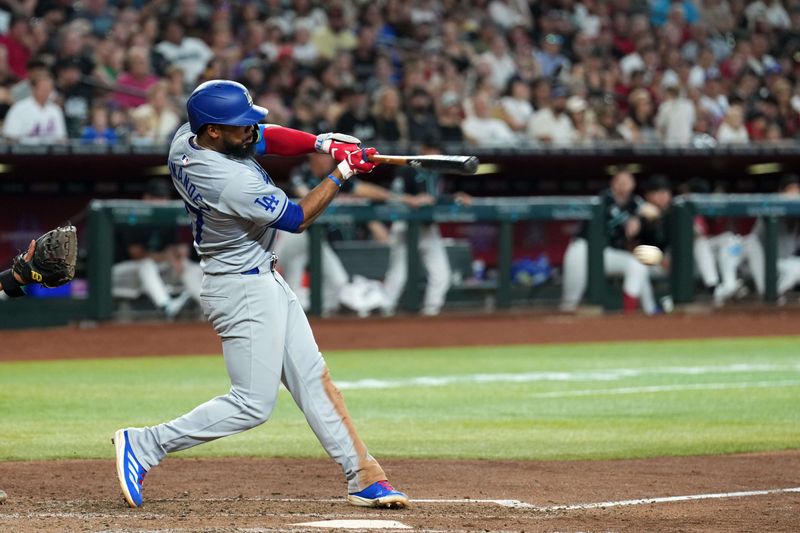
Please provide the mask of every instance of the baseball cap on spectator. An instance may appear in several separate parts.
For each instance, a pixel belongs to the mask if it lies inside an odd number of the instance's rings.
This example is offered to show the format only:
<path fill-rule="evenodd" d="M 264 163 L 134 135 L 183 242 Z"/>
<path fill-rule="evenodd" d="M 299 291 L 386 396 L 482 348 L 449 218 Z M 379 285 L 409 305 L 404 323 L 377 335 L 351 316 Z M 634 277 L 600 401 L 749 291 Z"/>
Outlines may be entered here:
<path fill-rule="evenodd" d="M 440 102 L 443 107 L 447 107 L 457 105 L 459 105 L 461 100 L 456 92 L 452 91 L 445 91 L 440 98 Z"/>
<path fill-rule="evenodd" d="M 561 46 L 563 43 L 563 37 L 557 34 L 553 34 L 551 33 L 552 34 L 547 34 L 544 39 L 547 44 L 551 44 Z"/>
<path fill-rule="evenodd" d="M 586 110 L 588 106 L 586 100 L 580 96 L 575 95 L 570 97 L 569 97 L 566 103 L 566 107 L 569 112 L 574 113 L 581 112 Z"/>

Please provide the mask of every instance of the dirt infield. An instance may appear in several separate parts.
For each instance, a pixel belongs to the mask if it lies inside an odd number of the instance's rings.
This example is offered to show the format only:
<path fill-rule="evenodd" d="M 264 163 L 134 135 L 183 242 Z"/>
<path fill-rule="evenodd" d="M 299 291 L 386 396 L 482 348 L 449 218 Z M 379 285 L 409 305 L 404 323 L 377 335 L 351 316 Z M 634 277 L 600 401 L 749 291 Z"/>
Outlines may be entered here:
<path fill-rule="evenodd" d="M 359 319 L 351 317 L 311 321 L 320 350 L 366 349 L 550 343 L 758 336 L 800 335 L 800 309 L 786 310 L 775 309 L 756 313 L 734 312 L 707 314 L 677 314 L 654 317 L 614 315 L 588 316 L 507 313 L 468 315 L 448 315 L 427 318 L 407 317 Z M 16 360 L 211 354 L 221 353 L 220 343 L 210 326 L 204 322 L 108 324 L 80 328 L 76 326 L 43 330 L 0 331 L 0 361 Z"/>
<path fill-rule="evenodd" d="M 329 519 L 391 519 L 421 530 L 452 531 L 797 531 L 800 508 L 800 493 L 794 492 L 632 505 L 615 505 L 627 500 L 792 488 L 800 485 L 800 452 L 596 462 L 507 462 L 497 461 L 399 460 L 382 462 L 395 483 L 419 501 L 407 510 L 375 510 L 350 507 L 344 500 L 345 485 L 332 461 L 271 459 L 170 459 L 152 471 L 145 482 L 145 506 L 138 510 L 127 509 L 119 493 L 112 460 L 0 464 L 0 477 L 10 497 L 0 508 L 0 530 L 21 533 L 75 531 L 267 531 L 295 529 L 292 524 Z M 558 508 L 606 501 L 600 508 Z"/>
<path fill-rule="evenodd" d="M 412 508 L 400 511 L 360 509 L 345 504 L 342 476 L 333 461 L 282 459 L 170 459 L 150 473 L 145 483 L 145 508 L 134 510 L 125 508 L 117 487 L 110 443 L 108 460 L 0 463 L 0 485 L 10 496 L 0 508 L 0 531 L 20 532 L 77 531 L 280 531 L 309 529 L 295 524 L 330 519 L 394 519 L 418 530 L 459 531 L 797 531 L 800 520 L 800 451 L 725 456 L 660 458 L 643 460 L 550 462 L 420 460 L 382 460 L 393 482 L 416 501 Z M 579 317 L 531 314 L 511 314 L 358 320 L 345 318 L 312 323 L 321 349 L 480 345 L 776 335 L 800 335 L 800 312 L 777 311 L 757 314 L 735 313 L 657 317 Z M 107 325 L 86 329 L 76 327 L 1 333 L 0 360 L 219 353 L 219 343 L 207 323 Z"/>

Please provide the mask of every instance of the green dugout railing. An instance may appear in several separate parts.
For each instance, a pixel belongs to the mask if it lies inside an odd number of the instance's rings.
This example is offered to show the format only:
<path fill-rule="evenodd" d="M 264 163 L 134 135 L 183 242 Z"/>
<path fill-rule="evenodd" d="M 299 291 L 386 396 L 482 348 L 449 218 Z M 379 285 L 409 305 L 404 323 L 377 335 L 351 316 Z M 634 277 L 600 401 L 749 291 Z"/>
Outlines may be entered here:
<path fill-rule="evenodd" d="M 601 206 L 597 197 L 519 197 L 515 198 L 476 198 L 470 205 L 456 204 L 442 204 L 414 209 L 398 204 L 332 203 L 310 229 L 311 314 L 321 314 L 322 274 L 321 246 L 326 224 L 364 222 L 374 220 L 389 222 L 406 221 L 408 225 L 408 272 L 406 301 L 410 310 L 417 311 L 420 305 L 418 240 L 420 225 L 433 222 L 490 222 L 499 223 L 497 306 L 506 309 L 511 305 L 511 267 L 514 223 L 529 220 L 581 220 L 589 222 L 589 266 L 588 297 L 593 304 L 602 305 L 605 299 L 606 285 L 602 262 L 602 250 L 605 244 Z M 95 200 L 89 206 L 89 316 L 96 319 L 108 319 L 112 317 L 111 274 L 114 245 L 114 227 L 120 225 L 174 225 L 189 224 L 189 219 L 182 202 L 176 201 L 155 204 L 126 200 Z"/>
<path fill-rule="evenodd" d="M 738 195 L 716 194 L 695 194 L 682 198 L 676 199 L 674 203 L 673 229 L 673 265 L 671 275 L 673 298 L 676 303 L 691 303 L 694 297 L 694 239 L 693 220 L 696 215 L 713 218 L 718 217 L 763 217 L 766 228 L 765 257 L 765 300 L 772 302 L 777 301 L 777 218 L 800 216 L 800 200 L 790 198 L 777 194 L 752 194 Z"/>

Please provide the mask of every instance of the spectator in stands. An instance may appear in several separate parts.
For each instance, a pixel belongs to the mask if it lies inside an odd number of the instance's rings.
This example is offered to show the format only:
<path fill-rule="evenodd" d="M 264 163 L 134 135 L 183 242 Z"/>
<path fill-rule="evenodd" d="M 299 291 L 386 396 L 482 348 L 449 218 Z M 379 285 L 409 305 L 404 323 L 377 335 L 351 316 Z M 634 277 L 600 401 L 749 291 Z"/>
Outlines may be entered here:
<path fill-rule="evenodd" d="M 10 69 L 18 79 L 25 79 L 27 76 L 27 64 L 31 57 L 32 48 L 34 47 L 34 43 L 32 42 L 28 17 L 20 14 L 13 14 L 10 19 L 7 34 L 0 34 L 0 44 L 6 48 L 8 58 L 8 62 Z"/>
<path fill-rule="evenodd" d="M 198 302 L 202 275 L 199 265 L 190 261 L 188 245 L 177 241 L 176 227 L 131 225 L 118 227 L 116 231 L 116 241 L 115 263 L 112 267 L 112 295 L 121 298 L 138 298 L 143 292 L 167 318 L 175 318 L 191 297 Z M 142 198 L 144 202 L 159 204 L 169 200 L 172 188 L 168 180 L 156 178 L 149 182 Z M 183 283 L 183 290 L 176 296 L 171 296 L 165 279 Z"/>
<path fill-rule="evenodd" d="M 140 46 L 135 46 L 128 51 L 127 60 L 127 70 L 117 77 L 117 91 L 113 96 L 114 101 L 124 109 L 130 109 L 147 103 L 147 90 L 158 82 L 159 78 L 151 73 L 151 65 L 148 49 Z"/>
<path fill-rule="evenodd" d="M 409 126 L 405 115 L 401 109 L 400 93 L 397 89 L 390 87 L 382 89 L 376 96 L 376 101 L 372 113 L 375 122 L 376 130 L 376 140 L 395 142 L 404 142 L 408 140 L 409 136 Z"/>
<path fill-rule="evenodd" d="M 569 71 L 569 60 L 562 54 L 561 49 L 564 40 L 561 35 L 553 34 L 544 35 L 541 45 L 541 50 L 537 51 L 535 55 L 543 76 L 549 78 L 557 78 Z"/>
<path fill-rule="evenodd" d="M 597 112 L 598 138 L 607 141 L 623 141 L 625 140 L 620 131 L 619 121 L 616 106 L 607 104 L 600 107 Z"/>
<path fill-rule="evenodd" d="M 0 42 L 10 64 L 5 71 L 0 51 L 0 87 L 9 85 L 9 74 L 23 81 L 11 91 L 13 102 L 27 96 L 26 66 L 34 61 L 48 69 L 78 60 L 82 76 L 92 75 L 118 91 L 111 98 L 128 111 L 144 103 L 145 91 L 156 79 L 150 69 L 171 80 L 171 98 L 180 104 L 187 88 L 177 89 L 179 70 L 189 86 L 208 79 L 237 78 L 257 72 L 265 87 L 252 93 L 278 95 L 285 106 L 297 96 L 293 88 L 312 73 L 324 84 L 319 101 L 329 108 L 335 124 L 338 108 L 331 95 L 359 81 L 371 96 L 384 86 L 401 88 L 400 105 L 408 117 L 410 139 L 419 140 L 429 128 L 417 128 L 417 120 L 433 122 L 431 106 L 417 116 L 413 100 L 423 88 L 442 115 L 441 100 L 451 91 L 466 103 L 478 93 L 486 93 L 494 109 L 502 81 L 517 78 L 530 85 L 536 112 L 550 106 L 550 84 L 558 83 L 586 99 L 591 109 L 612 105 L 622 124 L 602 126 L 606 134 L 617 129 L 630 142 L 686 143 L 702 130 L 716 131 L 731 101 L 741 102 L 751 142 L 776 142 L 800 134 L 799 105 L 792 105 L 796 61 L 792 58 L 800 47 L 800 10 L 791 3 L 777 2 L 661 1 L 566 3 L 563 11 L 551 3 L 500 0 L 467 3 L 357 3 L 338 1 L 327 6 L 305 0 L 294 2 L 289 10 L 275 2 L 218 3 L 156 0 L 131 2 L 13 2 L 25 14 L 15 14 Z M 677 83 L 688 90 L 699 88 L 703 94 L 692 99 L 699 120 L 693 129 L 674 113 L 663 112 L 659 124 L 663 139 L 654 136 L 654 109 L 682 107 L 663 95 L 664 86 Z M 85 121 L 90 104 L 69 129 L 73 136 Z M 68 119 L 75 117 L 75 99 L 64 108 Z M 675 140 L 664 128 L 664 123 L 681 132 Z M 519 133 L 522 116 L 509 127 Z M 710 112 L 707 129 L 700 114 Z"/>
<path fill-rule="evenodd" d="M 338 3 L 330 3 L 328 10 L 328 21 L 327 25 L 319 27 L 312 33 L 312 41 L 320 56 L 325 59 L 332 60 L 340 53 L 353 51 L 357 44 L 357 39 L 352 29 L 353 26 L 346 19 L 345 12 L 343 6 Z"/>
<path fill-rule="evenodd" d="M 504 121 L 493 117 L 489 98 L 484 94 L 476 94 L 472 99 L 472 115 L 462 122 L 462 130 L 466 141 L 481 146 L 508 146 L 516 143 L 516 136 Z"/>
<path fill-rule="evenodd" d="M 490 49 L 479 56 L 478 62 L 488 66 L 489 74 L 489 79 L 494 88 L 499 91 L 505 89 L 509 81 L 516 71 L 516 66 L 513 58 L 508 49 L 508 44 L 504 35 L 498 34 L 492 38 Z"/>
<path fill-rule="evenodd" d="M 590 145 L 604 137 L 604 133 L 596 123 L 594 114 L 588 109 L 588 104 L 584 98 L 577 95 L 572 95 L 567 101 L 565 107 L 572 124 L 574 133 L 573 142 L 577 145 Z"/>
<path fill-rule="evenodd" d="M 65 59 L 55 65 L 56 78 L 55 85 L 58 96 L 58 101 L 64 112 L 68 138 L 79 138 L 89 118 L 89 111 L 95 95 L 94 90 L 90 85 L 83 83 L 80 61 L 74 57 Z"/>
<path fill-rule="evenodd" d="M 533 115 L 534 111 L 531 101 L 531 92 L 529 84 L 519 77 L 514 77 L 509 81 L 504 95 L 500 101 L 504 119 L 511 129 L 523 137 L 528 124 Z"/>
<path fill-rule="evenodd" d="M 556 85 L 551 91 L 551 98 L 548 104 L 534 113 L 527 126 L 527 134 L 530 139 L 541 143 L 559 145 L 567 145 L 575 140 L 575 130 L 569 116 L 566 112 L 566 105 L 568 93 L 567 88 L 561 85 Z"/>
<path fill-rule="evenodd" d="M 45 69 L 30 74 L 29 78 L 32 90 L 32 95 L 17 102 L 10 108 L 3 124 L 3 137 L 12 142 L 23 144 L 60 144 L 66 142 L 67 136 L 64 114 L 62 109 L 51 101 L 54 83 L 51 75 Z"/>
<path fill-rule="evenodd" d="M 463 119 L 463 110 L 460 97 L 454 91 L 448 91 L 442 94 L 437 115 L 437 128 L 443 142 L 463 142 L 464 138 L 464 133 L 461 126 Z"/>
<path fill-rule="evenodd" d="M 183 72 L 185 83 L 190 86 L 195 87 L 197 79 L 205 69 L 208 62 L 213 56 L 212 51 L 201 38 L 185 36 L 185 31 L 181 23 L 176 20 L 167 20 L 163 32 L 163 39 L 154 48 L 155 53 L 161 56 L 166 65 L 179 65 Z"/>
<path fill-rule="evenodd" d="M 408 98 L 407 115 L 409 135 L 408 136 L 409 140 L 418 142 L 426 138 L 439 135 L 433 103 L 430 93 L 424 87 L 415 87 L 410 93 Z"/>
<path fill-rule="evenodd" d="M 655 123 L 660 137 L 666 144 L 684 146 L 688 145 L 692 136 L 692 131 L 696 118 L 696 112 L 693 102 L 684 96 L 680 87 L 676 81 L 666 87 L 666 98 L 660 105 L 656 116 Z"/>
<path fill-rule="evenodd" d="M 296 21 L 295 29 L 292 42 L 293 56 L 299 65 L 306 67 L 310 67 L 316 64 L 319 57 L 319 53 L 316 47 L 312 41 L 312 25 L 305 19 Z"/>
<path fill-rule="evenodd" d="M 641 229 L 641 217 L 645 214 L 652 216 L 652 206 L 647 207 L 643 199 L 634 193 L 636 183 L 633 175 L 624 170 L 619 170 L 611 179 L 609 188 L 599 194 L 604 208 L 607 246 L 603 251 L 605 275 L 623 277 L 623 304 L 625 312 L 635 312 L 640 303 L 643 311 L 650 316 L 658 311 L 652 291 L 648 268 L 636 259 L 630 251 L 639 236 Z M 561 310 L 569 312 L 576 310 L 586 289 L 588 277 L 588 224 L 584 224 L 579 234 L 571 241 L 566 250 L 563 262 L 563 288 Z"/>
<path fill-rule="evenodd" d="M 168 85 L 166 81 L 161 80 L 147 90 L 148 98 L 147 103 L 140 106 L 131 111 L 131 115 L 134 120 L 146 124 L 146 128 L 138 132 L 139 136 L 145 138 L 139 140 L 149 139 L 151 144 L 163 144 L 171 139 L 181 122 L 168 97 Z"/>
<path fill-rule="evenodd" d="M 533 21 L 531 11 L 527 2 L 520 0 L 494 0 L 489 3 L 488 12 L 493 22 L 507 31 L 514 27 L 520 26 L 530 30 L 533 25 Z"/>
<path fill-rule="evenodd" d="M 369 97 L 364 87 L 359 84 L 344 92 L 345 105 L 343 113 L 339 116 L 334 129 L 339 132 L 353 135 L 365 142 L 371 141 L 377 138 L 377 126 L 374 117 L 371 115 L 369 105 Z"/>
<path fill-rule="evenodd" d="M 93 105 L 90 113 L 91 119 L 90 124 L 84 127 L 81 137 L 82 142 L 87 144 L 108 145 L 114 144 L 118 141 L 116 131 L 110 125 L 108 108 L 100 102 Z"/>
<path fill-rule="evenodd" d="M 729 107 L 724 119 L 718 128 L 716 137 L 719 144 L 747 144 L 749 140 L 748 132 L 744 125 L 743 111 L 741 105 L 736 104 Z"/>
<path fill-rule="evenodd" d="M 95 46 L 93 60 L 95 64 L 93 75 L 107 86 L 112 87 L 116 84 L 117 79 L 124 69 L 125 57 L 125 50 L 117 45 L 110 39 L 107 38 L 99 41 Z"/>
<path fill-rule="evenodd" d="M 207 37 L 210 28 L 211 12 L 211 6 L 206 2 L 201 2 L 198 0 L 182 0 L 172 3 L 177 5 L 172 14 L 185 30 L 186 35 L 193 38 L 203 39 Z"/>
<path fill-rule="evenodd" d="M 623 138 L 629 142 L 636 144 L 645 144 L 658 142 L 658 136 L 656 132 L 654 118 L 654 113 L 651 95 L 646 89 L 637 89 L 630 94 L 629 99 L 629 115 L 620 123 L 619 132 Z"/>
<path fill-rule="evenodd" d="M 0 86 L 5 87 L 9 87 L 16 83 L 19 79 L 12 71 L 9 64 L 9 55 L 8 48 L 4 45 L 0 43 Z"/>

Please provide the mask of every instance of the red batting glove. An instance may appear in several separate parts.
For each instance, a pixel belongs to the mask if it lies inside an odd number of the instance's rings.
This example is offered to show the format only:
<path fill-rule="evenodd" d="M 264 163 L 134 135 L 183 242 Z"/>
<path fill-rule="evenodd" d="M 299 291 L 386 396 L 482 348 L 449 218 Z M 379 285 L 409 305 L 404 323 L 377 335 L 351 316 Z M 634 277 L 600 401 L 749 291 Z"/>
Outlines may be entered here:
<path fill-rule="evenodd" d="M 349 135 L 338 133 L 323 133 L 316 136 L 315 147 L 316 151 L 320 153 L 328 153 L 338 162 L 345 160 L 347 152 L 360 149 L 360 139 Z"/>
<path fill-rule="evenodd" d="M 369 161 L 370 156 L 379 154 L 374 147 L 370 147 L 348 152 L 346 158 L 350 166 L 358 173 L 370 173 L 378 164 Z"/>
<path fill-rule="evenodd" d="M 337 166 L 345 179 L 349 179 L 353 175 L 357 173 L 370 173 L 378 164 L 368 161 L 369 156 L 379 154 L 375 148 L 370 147 L 346 152 L 345 156 Z"/>

